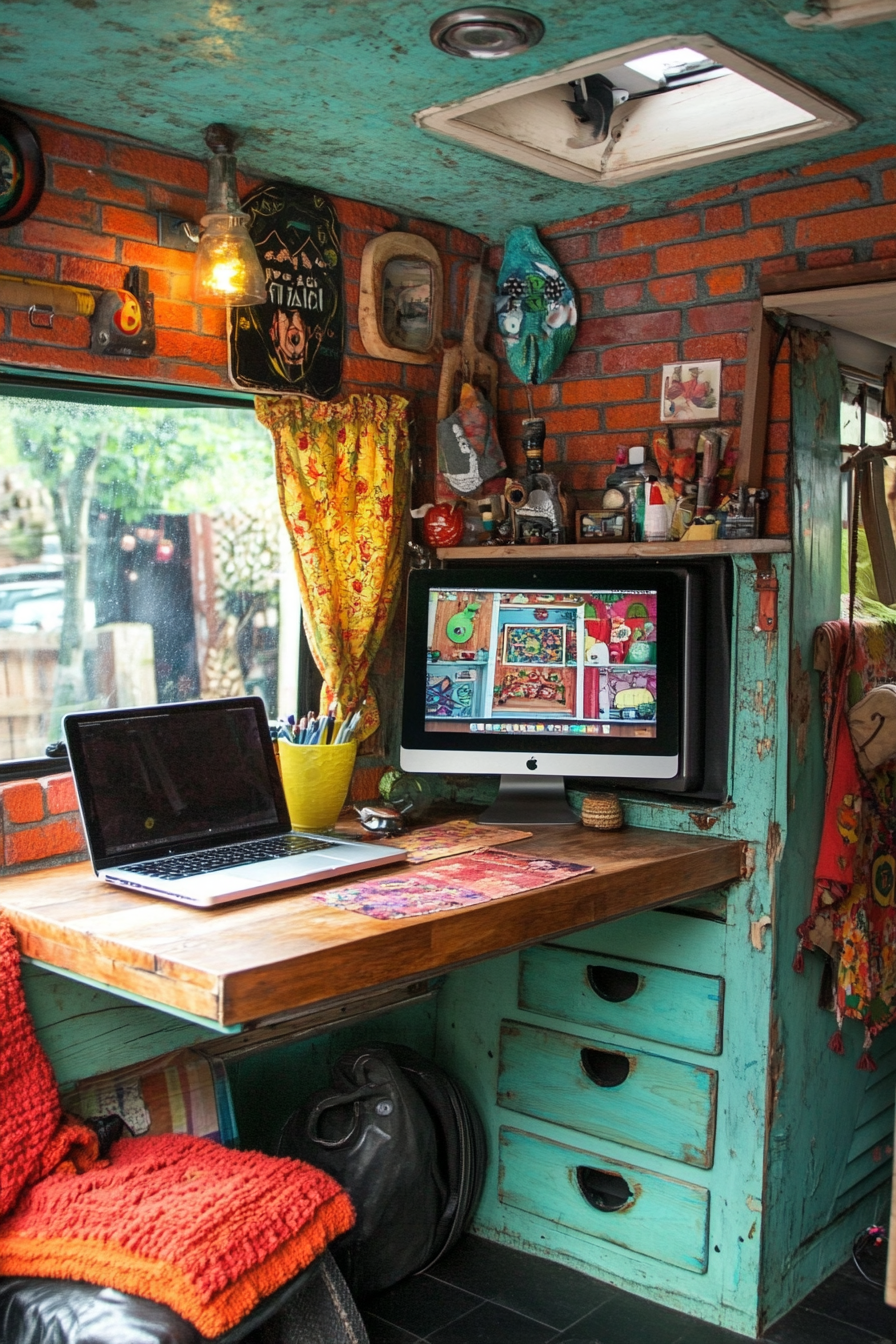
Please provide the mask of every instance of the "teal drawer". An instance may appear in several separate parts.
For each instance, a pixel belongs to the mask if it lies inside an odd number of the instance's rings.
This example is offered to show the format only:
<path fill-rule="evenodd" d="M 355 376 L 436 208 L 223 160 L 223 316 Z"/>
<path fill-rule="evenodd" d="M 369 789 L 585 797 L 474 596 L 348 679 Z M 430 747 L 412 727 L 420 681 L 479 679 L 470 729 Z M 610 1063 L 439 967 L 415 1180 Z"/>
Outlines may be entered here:
<path fill-rule="evenodd" d="M 719 977 L 569 948 L 546 945 L 529 948 L 520 954 L 519 1007 L 591 1027 L 608 1029 L 709 1054 L 721 1052 L 724 983 Z"/>
<path fill-rule="evenodd" d="M 499 1198 L 503 1203 L 563 1227 L 607 1241 L 637 1253 L 697 1273 L 707 1272 L 709 1192 L 704 1188 L 611 1159 L 596 1152 L 567 1146 L 504 1126 L 500 1131 Z"/>
<path fill-rule="evenodd" d="M 717 1073 L 713 1070 L 638 1050 L 620 1051 L 616 1045 L 505 1021 L 501 1029 L 498 1103 L 504 1108 L 699 1167 L 712 1167 L 717 1095 Z"/>

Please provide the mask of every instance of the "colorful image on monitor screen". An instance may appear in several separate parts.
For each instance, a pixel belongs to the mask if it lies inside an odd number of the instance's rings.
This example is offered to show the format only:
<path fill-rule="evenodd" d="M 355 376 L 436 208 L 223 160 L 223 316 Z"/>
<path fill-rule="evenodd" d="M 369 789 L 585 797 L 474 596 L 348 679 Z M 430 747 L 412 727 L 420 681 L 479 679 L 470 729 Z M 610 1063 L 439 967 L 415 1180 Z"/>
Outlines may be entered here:
<path fill-rule="evenodd" d="M 493 589 L 462 590 L 445 587 L 429 591 L 426 682 L 426 731 L 516 734 L 588 734 L 609 737 L 656 738 L 657 661 L 657 594 L 655 590 L 522 592 Z"/>

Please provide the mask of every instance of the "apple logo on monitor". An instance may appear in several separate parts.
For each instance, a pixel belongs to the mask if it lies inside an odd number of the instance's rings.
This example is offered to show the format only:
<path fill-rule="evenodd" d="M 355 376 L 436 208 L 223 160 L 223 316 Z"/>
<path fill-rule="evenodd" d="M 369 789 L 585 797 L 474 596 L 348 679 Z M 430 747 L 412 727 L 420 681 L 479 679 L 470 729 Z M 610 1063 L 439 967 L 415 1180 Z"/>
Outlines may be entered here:
<path fill-rule="evenodd" d="M 526 761 L 526 765 L 527 769 L 535 771 L 538 767 L 538 763 L 536 758 L 531 758 Z"/>

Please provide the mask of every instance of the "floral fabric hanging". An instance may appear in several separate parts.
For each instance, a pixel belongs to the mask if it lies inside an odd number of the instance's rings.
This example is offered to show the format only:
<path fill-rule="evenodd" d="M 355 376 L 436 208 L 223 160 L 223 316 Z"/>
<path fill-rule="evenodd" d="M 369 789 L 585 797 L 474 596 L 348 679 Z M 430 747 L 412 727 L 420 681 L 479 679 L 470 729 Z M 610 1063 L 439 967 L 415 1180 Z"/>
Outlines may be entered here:
<path fill-rule="evenodd" d="M 320 403 L 297 397 L 256 398 L 256 417 L 271 431 L 275 446 L 277 479 L 282 512 L 292 542 L 308 642 L 323 679 L 321 711 L 334 701 L 345 716 L 365 702 L 358 738 L 369 737 L 379 725 L 379 712 L 367 677 L 389 624 L 402 572 L 404 522 L 409 482 L 409 442 L 405 399 L 398 396 L 353 395 L 339 401 Z"/>

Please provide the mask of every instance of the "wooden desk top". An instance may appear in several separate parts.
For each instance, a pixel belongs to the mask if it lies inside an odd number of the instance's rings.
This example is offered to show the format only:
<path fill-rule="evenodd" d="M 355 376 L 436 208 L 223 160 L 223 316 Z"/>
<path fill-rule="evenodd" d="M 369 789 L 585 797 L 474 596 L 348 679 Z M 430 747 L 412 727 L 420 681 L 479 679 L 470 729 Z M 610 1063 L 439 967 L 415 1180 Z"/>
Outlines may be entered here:
<path fill-rule="evenodd" d="M 393 983 L 418 979 L 534 942 L 664 904 L 742 877 L 743 846 L 740 842 L 632 828 L 601 834 L 572 825 L 536 828 L 533 839 L 513 844 L 514 849 L 594 865 L 594 872 L 558 884 L 475 906 L 418 918 L 383 921 L 313 903 L 307 886 L 208 910 L 197 910 L 125 891 L 98 880 L 87 862 L 5 878 L 0 885 L 0 902 L 17 933 L 22 954 L 107 987 L 136 994 L 159 1005 L 229 1025 L 245 1023 Z"/>

